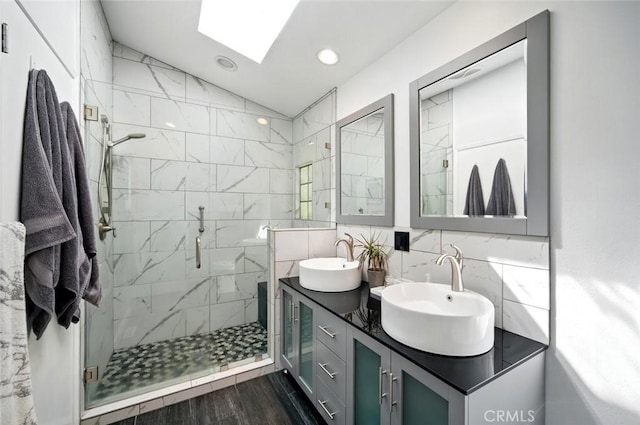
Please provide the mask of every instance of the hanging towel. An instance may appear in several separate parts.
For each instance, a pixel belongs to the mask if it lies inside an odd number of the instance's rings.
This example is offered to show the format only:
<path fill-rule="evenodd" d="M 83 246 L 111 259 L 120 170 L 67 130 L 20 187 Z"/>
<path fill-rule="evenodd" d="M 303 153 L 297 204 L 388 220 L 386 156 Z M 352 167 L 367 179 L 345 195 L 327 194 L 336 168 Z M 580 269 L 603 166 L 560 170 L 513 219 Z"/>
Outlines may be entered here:
<path fill-rule="evenodd" d="M 464 210 L 463 214 L 471 216 L 483 216 L 485 213 L 484 200 L 482 190 L 481 181 L 479 175 L 478 166 L 474 165 L 471 172 L 468 185 Z"/>
<path fill-rule="evenodd" d="M 77 291 L 79 295 L 59 319 L 59 323 L 64 326 L 68 326 L 70 320 L 76 323 L 79 319 L 79 306 L 82 298 L 98 307 L 101 297 L 96 251 L 95 234 L 89 184 L 86 168 L 84 152 L 78 124 L 70 104 L 64 101 L 60 106 L 63 118 L 70 157 L 72 182 L 74 182 L 74 197 L 71 201 L 76 207 L 76 211 L 70 213 L 77 217 L 77 226 L 73 226 L 77 234 L 76 251 L 71 253 L 72 257 L 70 267 L 73 267 L 74 258 L 77 271 L 78 287 Z"/>
<path fill-rule="evenodd" d="M 25 246 L 26 252 L 24 277 L 27 299 L 27 324 L 39 340 L 45 330 L 56 308 L 56 299 L 67 300 L 74 294 L 64 294 L 65 288 L 58 288 L 61 269 L 61 245 L 77 237 L 63 204 L 64 190 L 70 188 L 62 183 L 67 181 L 70 174 L 69 155 L 60 108 L 53 85 L 45 71 L 31 70 L 29 76 L 26 105 L 23 140 L 22 181 L 20 220 L 24 223 L 26 230 Z"/>
<path fill-rule="evenodd" d="M 36 425 L 37 421 L 33 402 L 25 309 L 25 298 L 23 274 L 24 267 L 25 229 L 22 223 L 14 223 L 0 224 L 0 377 L 0 424 L 7 424 Z"/>
<path fill-rule="evenodd" d="M 505 160 L 501 158 L 498 162 L 495 170 L 490 198 L 486 210 L 486 215 L 505 216 L 514 216 L 516 213 L 515 203 L 510 180 Z"/>

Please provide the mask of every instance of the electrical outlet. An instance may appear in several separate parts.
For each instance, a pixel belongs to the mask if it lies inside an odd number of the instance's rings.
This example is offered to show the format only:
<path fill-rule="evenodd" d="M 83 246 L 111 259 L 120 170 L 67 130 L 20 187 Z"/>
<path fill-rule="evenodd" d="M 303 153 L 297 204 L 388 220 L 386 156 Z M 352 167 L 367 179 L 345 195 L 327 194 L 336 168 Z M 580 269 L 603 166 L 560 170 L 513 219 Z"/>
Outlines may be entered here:
<path fill-rule="evenodd" d="M 408 252 L 410 250 L 409 247 L 409 232 L 403 232 L 395 231 L 394 234 L 394 249 L 398 251 L 404 251 Z"/>

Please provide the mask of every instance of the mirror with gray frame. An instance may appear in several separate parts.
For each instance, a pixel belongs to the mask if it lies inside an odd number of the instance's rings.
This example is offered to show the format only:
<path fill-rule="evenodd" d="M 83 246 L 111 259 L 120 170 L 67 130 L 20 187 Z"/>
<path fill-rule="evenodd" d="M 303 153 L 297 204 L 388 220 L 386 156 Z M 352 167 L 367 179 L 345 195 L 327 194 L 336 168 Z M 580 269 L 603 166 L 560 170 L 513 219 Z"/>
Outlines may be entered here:
<path fill-rule="evenodd" d="M 548 236 L 549 110 L 549 12 L 545 11 L 411 83 L 410 94 L 411 228 L 421 228 L 544 236 Z"/>
<path fill-rule="evenodd" d="M 393 95 L 391 94 L 340 120 L 336 125 L 336 223 L 393 226 L 393 109 Z"/>

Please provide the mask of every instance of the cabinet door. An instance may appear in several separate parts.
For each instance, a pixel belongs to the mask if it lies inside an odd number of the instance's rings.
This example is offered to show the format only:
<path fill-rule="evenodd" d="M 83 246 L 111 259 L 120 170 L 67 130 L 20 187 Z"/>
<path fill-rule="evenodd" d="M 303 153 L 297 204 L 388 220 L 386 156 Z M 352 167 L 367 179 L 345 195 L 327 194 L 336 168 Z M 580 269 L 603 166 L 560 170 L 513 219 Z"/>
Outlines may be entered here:
<path fill-rule="evenodd" d="M 399 355 L 392 353 L 392 371 L 389 378 L 389 398 L 391 405 L 391 424 L 396 425 L 464 425 L 464 396 L 444 383 Z"/>
<path fill-rule="evenodd" d="M 389 399 L 387 391 L 390 368 L 390 350 L 359 331 L 350 327 L 347 332 L 347 424 L 354 425 L 388 425 L 390 421 Z"/>
<path fill-rule="evenodd" d="M 295 361 L 294 323 L 294 298 L 291 293 L 283 289 L 281 296 L 281 359 L 285 368 L 286 368 L 295 376 L 297 371 L 294 369 Z"/>
<path fill-rule="evenodd" d="M 314 368 L 315 350 L 314 312 L 311 304 L 298 299 L 294 313 L 294 320 L 298 326 L 298 351 L 297 355 L 298 361 L 298 376 L 304 390 L 311 396 L 313 393 L 313 385 L 315 366 Z"/>

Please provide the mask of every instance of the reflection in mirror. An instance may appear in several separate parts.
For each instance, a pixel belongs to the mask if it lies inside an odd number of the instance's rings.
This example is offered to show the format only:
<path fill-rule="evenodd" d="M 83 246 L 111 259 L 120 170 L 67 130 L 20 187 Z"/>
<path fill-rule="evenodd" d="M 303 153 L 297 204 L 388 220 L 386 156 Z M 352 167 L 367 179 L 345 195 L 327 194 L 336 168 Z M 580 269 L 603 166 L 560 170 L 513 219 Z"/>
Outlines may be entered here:
<path fill-rule="evenodd" d="M 420 92 L 421 215 L 470 216 L 494 215 L 525 216 L 526 176 L 527 151 L 526 142 L 526 76 L 525 61 L 526 39 L 419 90 Z"/>
<path fill-rule="evenodd" d="M 434 70 L 411 83 L 410 100 L 411 228 L 420 228 L 543 236 L 548 236 L 549 184 L 549 12 L 545 11 Z"/>
<path fill-rule="evenodd" d="M 338 223 L 381 225 L 393 225 L 393 95 L 389 95 L 384 98 L 339 121 L 336 128 L 336 174 L 338 178 L 336 184 L 336 214 Z"/>
<path fill-rule="evenodd" d="M 380 216 L 384 215 L 384 172 L 385 168 L 384 153 L 384 109 L 380 109 L 360 119 L 345 126 L 340 129 L 341 171 L 341 215 L 371 215 Z"/>

